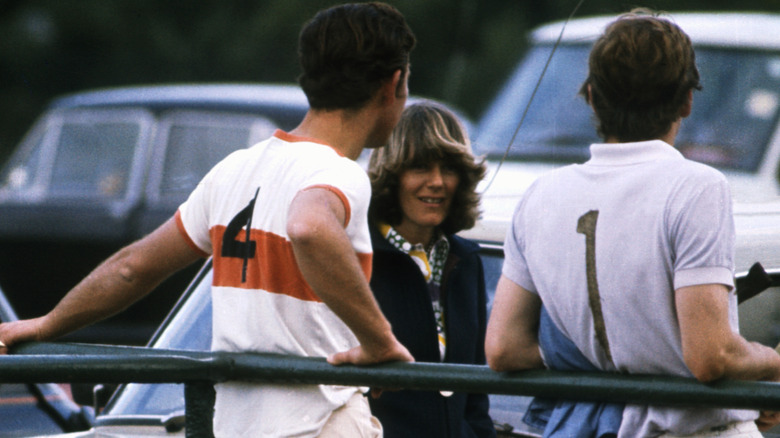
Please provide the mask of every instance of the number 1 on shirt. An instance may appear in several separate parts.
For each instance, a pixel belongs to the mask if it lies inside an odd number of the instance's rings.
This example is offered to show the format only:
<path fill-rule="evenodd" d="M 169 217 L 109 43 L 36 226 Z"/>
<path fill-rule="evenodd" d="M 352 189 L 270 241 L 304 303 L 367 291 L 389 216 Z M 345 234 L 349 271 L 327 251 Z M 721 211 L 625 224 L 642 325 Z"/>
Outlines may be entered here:
<path fill-rule="evenodd" d="M 591 210 L 579 218 L 577 226 L 577 232 L 585 235 L 586 249 L 585 257 L 586 261 L 587 286 L 589 299 L 589 305 L 593 317 L 595 333 L 598 341 L 604 350 L 608 360 L 613 363 L 609 345 L 602 309 L 597 277 L 595 245 L 596 229 L 599 214 L 598 210 Z"/>

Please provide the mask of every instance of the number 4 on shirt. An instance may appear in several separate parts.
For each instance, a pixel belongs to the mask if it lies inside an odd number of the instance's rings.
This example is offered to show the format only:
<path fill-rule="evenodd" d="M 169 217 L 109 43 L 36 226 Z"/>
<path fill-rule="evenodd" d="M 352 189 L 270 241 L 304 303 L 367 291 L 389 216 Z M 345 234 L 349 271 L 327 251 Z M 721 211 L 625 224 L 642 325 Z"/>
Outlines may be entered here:
<path fill-rule="evenodd" d="M 254 258 L 257 250 L 256 246 L 256 242 L 250 239 L 252 219 L 254 208 L 260 188 L 258 187 L 253 198 L 246 207 L 241 210 L 228 224 L 223 235 L 221 256 L 240 258 L 244 261 L 242 269 L 242 283 L 246 281 L 246 272 L 249 259 Z M 246 229 L 243 241 L 238 239 L 239 234 L 244 226 Z"/>

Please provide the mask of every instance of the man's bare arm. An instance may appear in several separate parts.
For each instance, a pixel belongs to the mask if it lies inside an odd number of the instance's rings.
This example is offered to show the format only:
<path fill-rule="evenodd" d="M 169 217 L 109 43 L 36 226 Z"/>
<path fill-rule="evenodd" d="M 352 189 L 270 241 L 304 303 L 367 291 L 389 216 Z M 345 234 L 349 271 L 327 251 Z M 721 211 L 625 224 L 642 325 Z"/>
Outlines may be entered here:
<path fill-rule="evenodd" d="M 681 333 L 683 357 L 687 366 L 697 379 L 705 382 L 723 378 L 743 380 L 767 380 L 776 381 L 780 380 L 780 356 L 773 349 L 754 342 L 749 342 L 731 329 L 728 318 L 728 291 L 725 285 L 707 284 L 680 288 L 675 293 L 676 306 Z"/>
<path fill-rule="evenodd" d="M 307 282 L 323 301 L 355 334 L 361 345 L 351 350 L 333 355 L 327 359 L 333 364 L 346 363 L 365 364 L 396 360 L 413 361 L 412 356 L 397 340 L 392 332 L 390 324 L 381 312 L 361 268 L 356 254 L 344 229 L 346 211 L 339 197 L 327 189 L 313 188 L 297 194 L 289 210 L 287 231 L 292 244 L 298 266 Z"/>
<path fill-rule="evenodd" d="M 780 355 L 772 349 L 755 342 L 750 342 L 731 330 L 728 320 L 728 292 L 725 286 L 717 284 L 707 284 L 677 289 L 675 293 L 676 307 L 680 326 L 684 361 L 693 374 L 698 380 L 706 382 L 722 378 L 742 380 L 757 380 L 780 381 Z M 756 423 L 761 431 L 768 430 L 780 423 L 780 412 L 762 412 Z"/>
<path fill-rule="evenodd" d="M 489 367 L 497 371 L 508 371 L 544 367 L 539 348 L 538 335 L 538 327 L 541 309 L 541 301 L 537 295 L 526 290 L 502 275 L 498 283 L 488 325 L 485 343 L 486 356 Z"/>
<path fill-rule="evenodd" d="M 152 233 L 120 250 L 100 265 L 70 291 L 57 305 L 52 311 L 42 317 L 3 324 L 0 324 L 0 340 L 9 347 L 19 342 L 30 341 L 42 341 L 56 338 L 120 312 L 143 297 L 170 275 L 195 261 L 199 256 L 186 242 L 175 224 L 175 220 L 171 218 Z M 0 352 L 6 351 L 0 348 Z"/>

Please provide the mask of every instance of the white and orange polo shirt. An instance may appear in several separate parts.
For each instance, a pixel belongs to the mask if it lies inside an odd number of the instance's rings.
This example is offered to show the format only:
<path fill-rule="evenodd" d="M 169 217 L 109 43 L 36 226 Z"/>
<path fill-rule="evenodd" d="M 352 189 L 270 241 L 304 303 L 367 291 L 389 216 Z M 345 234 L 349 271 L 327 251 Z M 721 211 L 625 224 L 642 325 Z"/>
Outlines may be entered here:
<path fill-rule="evenodd" d="M 316 187 L 329 189 L 340 197 L 347 212 L 345 230 L 362 265 L 366 278 L 370 278 L 372 252 L 367 221 L 367 212 L 371 189 L 367 174 L 356 162 L 339 154 L 336 150 L 315 140 L 296 137 L 278 130 L 271 138 L 248 149 L 234 152 L 213 168 L 177 212 L 177 225 L 194 250 L 214 257 L 212 350 L 238 352 L 266 352 L 303 356 L 322 357 L 357 346 L 358 341 L 349 329 L 319 298 L 306 282 L 297 266 L 290 241 L 286 233 L 289 205 L 298 192 Z M 304 385 L 251 385 L 245 382 L 229 382 L 217 385 L 215 432 L 216 436 L 316 436 L 332 411 L 343 405 L 359 388 Z"/>

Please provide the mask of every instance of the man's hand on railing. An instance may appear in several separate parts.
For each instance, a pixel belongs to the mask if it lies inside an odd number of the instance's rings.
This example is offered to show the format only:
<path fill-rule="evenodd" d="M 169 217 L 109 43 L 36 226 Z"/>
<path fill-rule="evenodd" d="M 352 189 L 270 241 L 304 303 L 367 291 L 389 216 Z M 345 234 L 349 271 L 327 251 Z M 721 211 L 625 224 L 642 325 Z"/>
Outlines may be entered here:
<path fill-rule="evenodd" d="M 370 350 L 361 345 L 346 351 L 333 354 L 327 358 L 328 363 L 335 365 L 349 364 L 358 365 L 369 365 L 378 363 L 398 361 L 405 362 L 414 362 L 414 358 L 401 343 L 395 340 L 394 344 L 388 348 L 381 351 Z M 383 390 L 394 390 L 389 388 L 371 388 L 371 397 L 378 398 L 381 394 Z"/>
<path fill-rule="evenodd" d="M 760 417 L 755 421 L 760 431 L 766 431 L 780 424 L 780 411 L 760 411 Z M 780 355 L 780 343 L 775 347 L 775 351 Z"/>
<path fill-rule="evenodd" d="M 776 411 L 760 411 L 760 415 L 756 422 L 757 426 L 760 431 L 767 431 L 780 423 L 780 412 Z"/>
<path fill-rule="evenodd" d="M 12 346 L 22 342 L 35 341 L 39 341 L 43 340 L 40 331 L 40 324 L 41 318 L 36 318 L 25 320 L 13 321 L 0 324 L 0 354 L 7 354 L 9 350 Z"/>
<path fill-rule="evenodd" d="M 407 362 L 414 362 L 414 358 L 404 346 L 394 338 L 393 343 L 387 347 L 381 349 L 371 348 L 361 345 L 353 348 L 349 350 L 332 354 L 327 359 L 328 363 L 335 365 L 349 364 L 358 365 L 369 365 L 378 363 L 398 361 Z"/>

